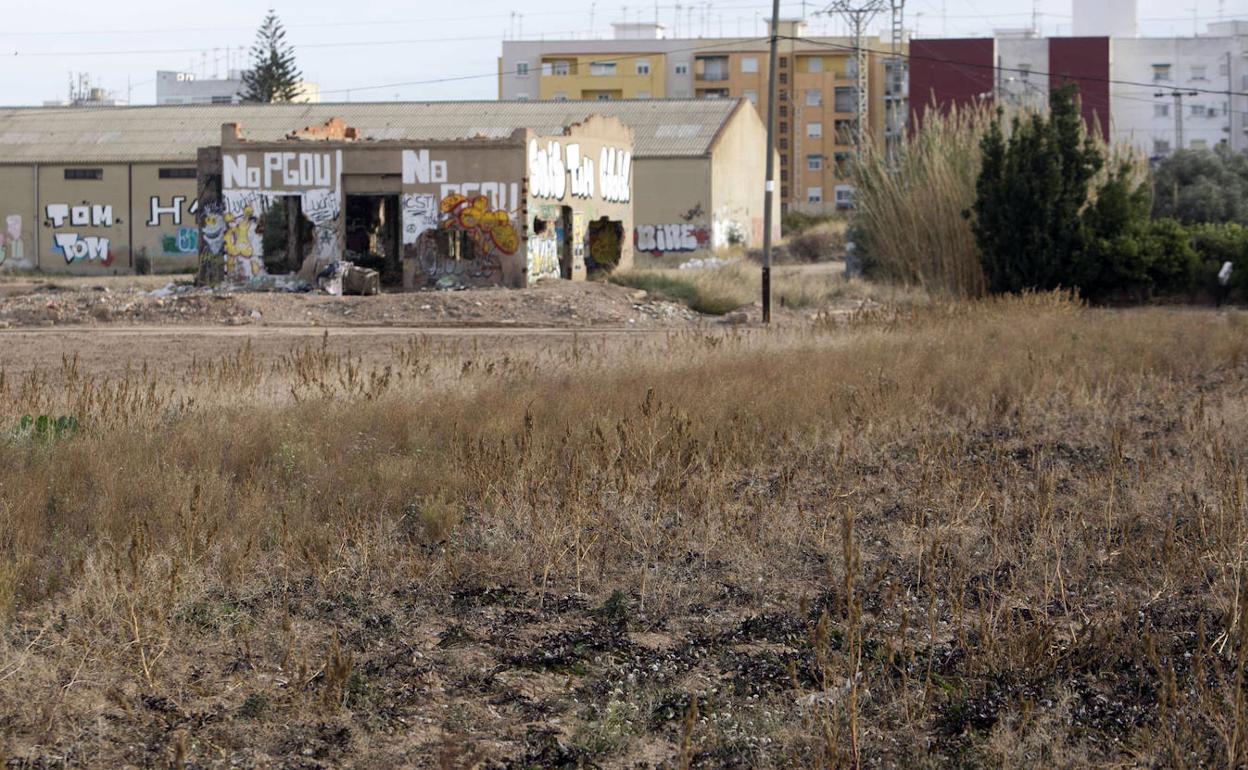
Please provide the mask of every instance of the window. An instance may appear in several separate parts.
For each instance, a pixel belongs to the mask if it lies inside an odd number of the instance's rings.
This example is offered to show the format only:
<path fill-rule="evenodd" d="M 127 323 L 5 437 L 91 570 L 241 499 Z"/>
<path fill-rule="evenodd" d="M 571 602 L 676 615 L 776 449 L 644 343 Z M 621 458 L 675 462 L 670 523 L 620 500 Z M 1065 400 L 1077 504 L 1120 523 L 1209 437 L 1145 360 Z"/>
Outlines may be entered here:
<path fill-rule="evenodd" d="M 782 137 L 778 139 L 778 145 L 779 149 L 784 150 L 788 150 L 788 141 L 787 137 Z"/>
<path fill-rule="evenodd" d="M 234 103 L 234 97 L 226 95 L 228 96 L 213 96 L 211 100 L 211 104 L 230 104 Z"/>
<path fill-rule="evenodd" d="M 1154 155 L 1159 156 L 1169 154 L 1171 149 L 1169 141 L 1162 139 L 1154 139 Z"/>
<path fill-rule="evenodd" d="M 788 182 L 788 172 L 787 168 L 782 168 L 781 173 L 781 182 Z"/>
<path fill-rule="evenodd" d="M 788 83 L 788 76 L 787 72 L 780 72 L 778 75 L 778 83 L 783 85 Z"/>
<path fill-rule="evenodd" d="M 66 168 L 64 171 L 64 180 L 102 180 L 103 174 L 102 168 Z"/>
<path fill-rule="evenodd" d="M 561 60 L 553 62 L 553 74 L 556 76 L 566 76 L 570 74 L 571 67 L 569 62 L 565 60 Z"/>
<path fill-rule="evenodd" d="M 727 56 L 701 56 L 696 59 L 698 77 L 703 80 L 712 81 L 725 81 L 729 79 L 729 60 Z"/>
<path fill-rule="evenodd" d="M 1192 104 L 1190 114 L 1195 117 L 1204 116 L 1206 113 L 1206 109 L 1204 105 L 1196 104 Z"/>
<path fill-rule="evenodd" d="M 789 99 L 789 95 L 787 90 L 779 90 L 779 100 L 782 104 L 784 103 L 788 103 Z"/>
<path fill-rule="evenodd" d="M 741 72 L 745 74 L 755 74 L 759 72 L 758 59 L 754 57 L 741 58 Z"/>
<path fill-rule="evenodd" d="M 647 91 L 637 91 L 634 98 L 637 99 L 651 99 L 651 92 Z"/>
<path fill-rule="evenodd" d="M 809 138 L 822 138 L 822 124 L 819 122 L 812 122 L 807 124 L 806 136 Z"/>
<path fill-rule="evenodd" d="M 1193 66 L 1191 69 L 1191 80 L 1198 80 L 1202 81 L 1207 79 L 1206 76 L 1207 68 L 1204 66 Z"/>
<path fill-rule="evenodd" d="M 608 77 L 616 75 L 616 62 L 591 62 L 590 69 L 590 76 Z"/>
<path fill-rule="evenodd" d="M 822 203 L 822 188 L 818 186 L 807 188 L 807 203 Z"/>
<path fill-rule="evenodd" d="M 611 94 L 608 92 L 599 92 L 595 95 L 597 100 L 604 101 L 611 100 Z"/>
<path fill-rule="evenodd" d="M 527 61 L 516 62 L 515 70 L 515 74 L 520 77 L 526 77 L 530 75 L 529 64 Z"/>
<path fill-rule="evenodd" d="M 817 107 L 822 105 L 822 92 L 819 90 L 807 90 L 805 102 L 807 106 Z"/>
<path fill-rule="evenodd" d="M 788 106 L 783 104 L 779 106 L 779 117 L 788 117 Z"/>
<path fill-rule="evenodd" d="M 197 179 L 197 170 L 193 167 L 183 167 L 181 168 L 160 168 L 158 171 L 158 178 L 163 179 Z"/>
<path fill-rule="evenodd" d="M 1170 79 L 1171 64 L 1153 64 L 1152 67 L 1154 81 L 1169 81 Z"/>
<path fill-rule="evenodd" d="M 808 73 L 819 73 L 823 72 L 823 59 L 820 57 L 809 57 L 806 59 L 807 69 Z"/>
<path fill-rule="evenodd" d="M 788 57 L 779 57 L 779 68 L 788 68 Z"/>
<path fill-rule="evenodd" d="M 838 185 L 835 189 L 834 195 L 835 197 L 835 204 L 837 209 L 849 209 L 853 207 L 853 187 L 846 185 Z"/>
<path fill-rule="evenodd" d="M 636 74 L 644 76 L 651 74 L 651 69 L 649 60 L 638 60 L 636 63 Z"/>
<path fill-rule="evenodd" d="M 812 171 L 821 171 L 823 167 L 823 155 L 807 155 L 806 158 L 807 170 Z"/>
<path fill-rule="evenodd" d="M 779 133 L 785 134 L 788 133 L 788 123 L 781 121 L 778 128 Z"/>
<path fill-rule="evenodd" d="M 780 164 L 783 168 L 788 165 L 788 155 L 780 155 Z"/>
<path fill-rule="evenodd" d="M 1229 73 L 1229 66 L 1227 62 L 1224 61 L 1219 64 L 1219 77 L 1226 77 Z"/>
<path fill-rule="evenodd" d="M 834 108 L 835 112 L 850 113 L 856 112 L 857 108 L 857 103 L 855 89 L 851 87 L 837 87 L 834 92 Z"/>
<path fill-rule="evenodd" d="M 855 125 L 855 121 L 849 120 L 836 120 L 834 123 L 834 132 L 836 144 L 852 144 Z"/>
<path fill-rule="evenodd" d="M 786 200 L 789 196 L 789 188 L 786 186 L 781 186 L 781 198 Z"/>
<path fill-rule="evenodd" d="M 836 152 L 833 156 L 833 161 L 835 165 L 835 171 L 837 176 L 841 177 L 845 177 L 849 175 L 851 158 L 851 154 L 847 152 Z"/>
<path fill-rule="evenodd" d="M 1020 63 L 1017 67 L 1019 80 L 1025 82 L 1029 81 L 1032 68 L 1032 65 L 1028 63 Z"/>
<path fill-rule="evenodd" d="M 758 104 L 758 92 L 755 90 L 744 90 L 743 93 L 743 97 L 752 103 L 756 108 Z"/>
<path fill-rule="evenodd" d="M 1169 117 L 1169 104 L 1154 104 L 1154 118 L 1164 118 Z"/>
<path fill-rule="evenodd" d="M 687 75 L 689 71 L 689 66 L 687 62 L 683 62 L 675 64 L 674 71 L 676 75 Z"/>

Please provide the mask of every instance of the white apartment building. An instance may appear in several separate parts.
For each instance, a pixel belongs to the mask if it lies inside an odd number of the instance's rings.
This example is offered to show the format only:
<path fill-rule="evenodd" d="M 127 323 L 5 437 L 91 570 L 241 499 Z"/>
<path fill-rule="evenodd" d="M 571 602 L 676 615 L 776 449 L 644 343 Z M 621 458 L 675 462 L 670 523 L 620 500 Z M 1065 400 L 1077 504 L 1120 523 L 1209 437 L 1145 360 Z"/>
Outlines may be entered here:
<path fill-rule="evenodd" d="M 1111 71 L 1116 82 L 1111 85 L 1111 139 L 1115 142 L 1128 143 L 1152 157 L 1163 157 L 1178 149 L 1212 149 L 1225 142 L 1235 152 L 1248 149 L 1244 112 L 1248 110 L 1248 99 L 1241 95 L 1248 87 L 1248 22 L 1225 22 L 1209 26 L 1208 35 L 1197 37 L 1147 38 L 1117 38 L 1112 41 Z"/>

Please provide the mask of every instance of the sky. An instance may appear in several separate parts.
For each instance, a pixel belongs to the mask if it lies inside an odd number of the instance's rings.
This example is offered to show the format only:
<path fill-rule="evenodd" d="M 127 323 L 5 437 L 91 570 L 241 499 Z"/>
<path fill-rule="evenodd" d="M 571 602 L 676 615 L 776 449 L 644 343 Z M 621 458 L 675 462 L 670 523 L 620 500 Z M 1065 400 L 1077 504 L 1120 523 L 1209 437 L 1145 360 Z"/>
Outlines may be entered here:
<path fill-rule="evenodd" d="M 0 0 L 0 104 L 25 105 L 66 98 L 71 74 L 86 73 L 92 83 L 133 104 L 154 103 L 156 70 L 182 70 L 209 77 L 245 63 L 256 29 L 269 6 L 279 14 L 306 80 L 320 84 L 323 101 L 491 99 L 497 96 L 496 61 L 503 39 L 559 39 L 609 36 L 611 22 L 655 19 L 656 3 L 586 2 L 579 0 L 475 0 L 466 6 L 449 3 L 373 0 L 352 3 L 341 0 L 215 0 L 206 7 L 153 0 L 123 0 L 109 4 L 93 0 Z M 1070 34 L 1071 0 L 907 0 L 906 27 L 921 37 L 988 35 L 994 28 L 1028 26 L 1035 11 L 1043 35 Z M 658 20 L 680 36 L 764 36 L 769 0 L 657 1 Z M 1221 17 L 1248 19 L 1248 0 L 1139 0 L 1143 35 L 1189 35 Z M 845 26 L 832 16 L 812 16 L 827 3 L 782 0 L 783 17 L 808 16 L 811 34 L 845 34 Z"/>

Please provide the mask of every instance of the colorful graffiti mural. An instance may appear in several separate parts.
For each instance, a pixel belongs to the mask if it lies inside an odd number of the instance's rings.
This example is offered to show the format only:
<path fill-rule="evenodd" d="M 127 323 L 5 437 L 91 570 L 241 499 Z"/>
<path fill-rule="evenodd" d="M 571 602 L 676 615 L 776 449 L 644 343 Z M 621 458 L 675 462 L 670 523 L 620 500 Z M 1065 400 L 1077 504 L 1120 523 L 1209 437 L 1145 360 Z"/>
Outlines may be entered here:
<path fill-rule="evenodd" d="M 452 194 L 442 198 L 439 211 L 450 217 L 442 222 L 442 227 L 450 229 L 458 228 L 468 233 L 478 248 L 478 253 L 492 253 L 495 249 L 504 254 L 514 254 L 519 246 L 519 237 L 507 211 L 491 208 L 488 198 L 482 194 L 470 200 L 462 194 Z"/>
<path fill-rule="evenodd" d="M 26 258 L 24 244 L 22 240 L 22 217 L 18 215 L 6 215 L 4 223 L 5 227 L 0 232 L 0 267 L 17 268 L 28 268 L 33 267 L 33 263 Z"/>
<path fill-rule="evenodd" d="M 707 248 L 711 239 L 711 234 L 705 226 L 686 223 L 680 224 L 638 225 L 635 230 L 635 245 L 638 250 L 655 254 L 670 252 L 684 252 Z"/>
<path fill-rule="evenodd" d="M 561 273 L 559 259 L 559 233 L 552 237 L 538 237 L 530 236 L 527 243 L 527 279 L 530 284 L 546 278 L 561 278 Z"/>
<path fill-rule="evenodd" d="M 238 214 L 228 213 L 224 215 L 225 227 L 222 240 L 226 275 L 234 280 L 245 281 L 264 275 L 265 271 L 262 259 L 261 239 L 258 230 L 258 220 L 252 208 L 248 207 Z"/>

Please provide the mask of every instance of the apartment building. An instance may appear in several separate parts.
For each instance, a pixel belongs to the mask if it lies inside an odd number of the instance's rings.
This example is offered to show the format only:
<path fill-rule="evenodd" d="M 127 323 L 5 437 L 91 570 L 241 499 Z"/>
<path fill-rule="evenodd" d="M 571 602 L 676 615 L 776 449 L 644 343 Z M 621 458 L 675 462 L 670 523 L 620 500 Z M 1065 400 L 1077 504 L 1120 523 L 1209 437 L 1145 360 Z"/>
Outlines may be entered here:
<path fill-rule="evenodd" d="M 1236 152 L 1248 150 L 1248 21 L 1227 21 L 1209 25 L 1203 35 L 1171 37 L 1129 37 L 1101 36 L 1040 38 L 1026 32 L 999 32 L 995 38 L 913 40 L 910 47 L 910 103 L 914 111 L 913 126 L 928 106 L 942 107 L 988 101 L 1025 109 L 1043 109 L 1052 88 L 1069 81 L 1078 85 L 1085 122 L 1109 142 L 1128 145 L 1156 160 L 1181 149 L 1202 150 L 1224 145 Z"/>
<path fill-rule="evenodd" d="M 707 99 L 746 99 L 764 114 L 770 60 L 765 38 L 666 38 L 660 24 L 616 25 L 613 40 L 505 41 L 499 63 L 499 98 L 503 100 L 650 99 L 688 98 Z M 776 141 L 779 154 L 779 190 L 782 209 L 822 213 L 851 206 L 850 164 L 858 115 L 856 64 L 852 39 L 841 37 L 807 38 L 802 20 L 781 21 L 777 79 Z M 874 37 L 867 39 L 868 93 L 866 119 L 871 137 L 882 146 L 887 133 L 900 132 L 907 92 L 903 71 L 889 80 L 888 42 Z"/>

